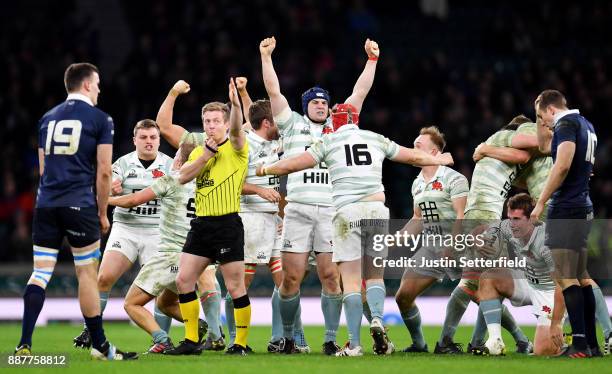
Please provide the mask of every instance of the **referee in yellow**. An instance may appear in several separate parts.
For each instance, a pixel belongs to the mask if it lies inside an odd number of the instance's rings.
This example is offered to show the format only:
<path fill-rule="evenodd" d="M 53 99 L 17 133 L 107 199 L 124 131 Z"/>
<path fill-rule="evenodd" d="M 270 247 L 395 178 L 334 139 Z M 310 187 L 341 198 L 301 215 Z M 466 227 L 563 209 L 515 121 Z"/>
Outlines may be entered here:
<path fill-rule="evenodd" d="M 219 263 L 226 287 L 234 302 L 234 315 L 237 330 L 235 344 L 227 349 L 226 354 L 246 355 L 251 312 L 250 303 L 244 283 L 244 232 L 242 222 L 238 214 L 240 205 L 240 196 L 248 165 L 248 146 L 245 134 L 242 130 L 242 115 L 234 81 L 230 78 L 229 91 L 231 111 L 226 104 L 215 102 L 208 103 L 202 109 L 202 118 L 207 139 L 204 145 L 194 149 L 187 162 L 180 169 L 179 181 L 184 184 L 196 178 L 196 217 L 191 222 L 191 228 L 186 239 L 180 259 L 176 285 L 179 292 L 179 301 L 186 332 L 185 339 L 175 348 L 165 353 L 175 355 L 201 354 L 202 348 L 198 343 L 198 330 L 199 304 L 195 289 L 197 279 L 210 263 Z"/>

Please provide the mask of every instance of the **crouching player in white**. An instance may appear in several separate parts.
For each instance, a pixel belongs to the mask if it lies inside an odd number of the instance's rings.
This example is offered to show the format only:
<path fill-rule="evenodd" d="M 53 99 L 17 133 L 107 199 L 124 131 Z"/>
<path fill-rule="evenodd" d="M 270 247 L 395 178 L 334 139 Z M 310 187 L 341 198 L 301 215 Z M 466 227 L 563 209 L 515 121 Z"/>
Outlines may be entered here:
<path fill-rule="evenodd" d="M 476 348 L 478 352 L 493 355 L 504 355 L 505 345 L 501 336 L 501 301 L 508 297 L 514 306 L 532 305 L 533 313 L 538 320 L 534 340 L 534 355 L 554 355 L 560 351 L 564 311 L 562 294 L 552 279 L 554 264 L 552 256 L 548 248 L 544 246 L 545 232 L 544 225 L 534 226 L 530 221 L 530 215 L 535 205 L 529 194 L 521 193 L 510 198 L 507 204 L 508 210 L 508 219 L 500 223 L 500 245 L 506 246 L 510 258 L 526 259 L 526 266 L 523 270 L 505 269 L 491 269 L 481 275 L 479 288 L 480 308 L 486 321 L 489 337 L 484 346 Z"/>
<path fill-rule="evenodd" d="M 160 242 L 156 252 L 140 270 L 126 296 L 124 307 L 131 319 L 153 337 L 153 344 L 147 352 L 152 353 L 163 353 L 167 350 L 174 348 L 166 330 L 162 329 L 148 310 L 143 307 L 156 297 L 159 309 L 176 320 L 183 321 L 178 304 L 178 294 L 175 282 L 181 250 L 190 227 L 190 222 L 194 215 L 194 208 L 195 182 L 182 185 L 178 182 L 178 171 L 196 145 L 192 143 L 185 142 L 181 146 L 175 157 L 171 174 L 159 178 L 149 187 L 135 193 L 109 199 L 109 204 L 129 209 L 159 198 L 163 210 L 160 221 Z M 200 319 L 199 337 L 201 341 L 206 331 L 206 324 Z"/>
<path fill-rule="evenodd" d="M 369 131 L 358 129 L 359 115 L 354 105 L 344 103 L 337 105 L 332 111 L 333 133 L 327 136 L 303 153 L 277 162 L 273 165 L 259 168 L 257 175 L 282 175 L 313 167 L 322 161 L 328 165 L 332 186 L 333 204 L 336 210 L 333 220 L 334 230 L 333 262 L 338 263 L 344 291 L 343 302 L 349 333 L 349 341 L 336 356 L 363 356 L 360 338 L 360 330 L 363 308 L 361 295 L 362 273 L 362 265 L 361 220 L 366 219 L 386 224 L 389 217 L 388 208 L 384 205 L 385 197 L 382 181 L 382 164 L 385 158 L 398 162 L 420 166 L 452 164 L 452 157 L 448 154 L 431 155 L 419 150 L 404 148 L 383 136 Z M 374 352 L 378 354 L 388 354 L 393 352 L 394 348 L 387 336 L 382 321 L 386 291 L 382 274 L 365 274 L 366 282 L 366 297 L 373 318 L 369 329 L 374 340 Z"/>

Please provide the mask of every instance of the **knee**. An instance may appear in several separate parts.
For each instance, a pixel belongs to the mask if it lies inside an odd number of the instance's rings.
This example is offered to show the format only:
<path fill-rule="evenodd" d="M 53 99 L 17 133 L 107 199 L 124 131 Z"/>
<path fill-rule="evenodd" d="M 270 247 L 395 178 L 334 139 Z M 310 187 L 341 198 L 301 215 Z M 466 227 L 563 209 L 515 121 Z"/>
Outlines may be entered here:
<path fill-rule="evenodd" d="M 115 279 L 110 275 L 106 273 L 102 272 L 98 274 L 97 281 L 98 287 L 101 291 L 104 290 L 109 290 L 114 285 Z"/>
<path fill-rule="evenodd" d="M 175 280 L 176 286 L 177 286 L 177 290 L 181 293 L 185 293 L 191 291 L 194 286 L 195 286 L 195 282 L 192 282 L 190 278 L 179 272 Z"/>
<path fill-rule="evenodd" d="M 412 305 L 414 301 L 414 296 L 410 289 L 400 288 L 397 292 L 395 296 L 395 299 L 398 306 L 400 310 L 405 310 L 409 309 Z"/>
<path fill-rule="evenodd" d="M 296 293 L 299 288 L 301 280 L 297 273 L 289 272 L 288 272 L 284 274 L 281 285 L 284 291 L 292 293 Z"/>

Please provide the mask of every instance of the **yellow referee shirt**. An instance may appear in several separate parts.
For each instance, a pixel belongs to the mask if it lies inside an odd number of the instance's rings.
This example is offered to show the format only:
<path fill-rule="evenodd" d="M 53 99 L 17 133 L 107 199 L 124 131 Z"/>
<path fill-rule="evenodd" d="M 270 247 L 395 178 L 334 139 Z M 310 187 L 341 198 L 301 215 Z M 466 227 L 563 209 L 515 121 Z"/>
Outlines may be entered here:
<path fill-rule="evenodd" d="M 196 181 L 196 216 L 220 216 L 239 212 L 241 191 L 248 167 L 248 143 L 245 141 L 243 148 L 239 151 L 234 149 L 228 138 L 218 148 L 218 153 L 206 163 L 198 175 Z M 204 150 L 203 146 L 198 146 L 192 152 L 189 157 L 188 161 L 194 161 L 203 154 Z"/>

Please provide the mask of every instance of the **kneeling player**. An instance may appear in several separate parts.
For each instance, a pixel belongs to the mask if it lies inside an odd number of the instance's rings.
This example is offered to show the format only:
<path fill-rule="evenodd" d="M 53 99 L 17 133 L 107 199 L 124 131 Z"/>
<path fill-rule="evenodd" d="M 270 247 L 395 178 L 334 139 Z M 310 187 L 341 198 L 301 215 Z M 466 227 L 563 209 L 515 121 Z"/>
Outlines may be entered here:
<path fill-rule="evenodd" d="M 561 296 L 560 289 L 556 287 L 551 275 L 555 266 L 549 249 L 544 246 L 545 230 L 544 225 L 534 226 L 529 218 L 534 206 L 532 198 L 524 192 L 510 198 L 508 202 L 508 219 L 500 223 L 500 245 L 507 247 L 509 258 L 526 259 L 526 266 L 523 270 L 507 269 L 493 269 L 481 274 L 479 287 L 480 307 L 486 321 L 489 334 L 489 338 L 484 345 L 475 349 L 474 354 L 504 355 L 505 346 L 501 336 L 501 310 L 503 298 L 509 298 L 514 306 L 532 305 L 533 313 L 537 318 L 537 326 L 534 339 L 534 354 L 539 355 L 552 355 L 559 352 L 559 348 L 552 339 L 553 330 L 562 328 L 563 320 L 562 303 L 555 303 Z M 555 310 L 555 304 L 559 304 Z"/>

